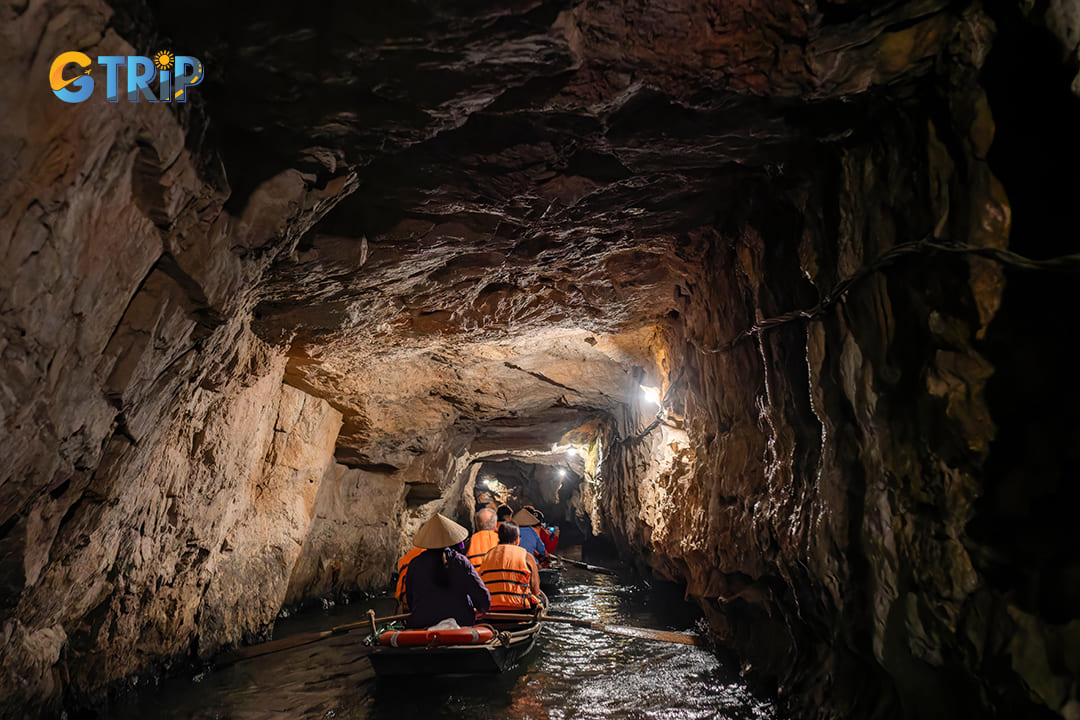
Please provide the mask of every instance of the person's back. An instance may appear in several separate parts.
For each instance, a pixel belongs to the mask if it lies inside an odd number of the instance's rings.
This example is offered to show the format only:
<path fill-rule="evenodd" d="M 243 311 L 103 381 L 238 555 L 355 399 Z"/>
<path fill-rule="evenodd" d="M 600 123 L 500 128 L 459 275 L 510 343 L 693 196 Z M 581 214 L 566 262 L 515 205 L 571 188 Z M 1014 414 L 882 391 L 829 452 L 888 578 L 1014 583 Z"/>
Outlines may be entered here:
<path fill-rule="evenodd" d="M 528 552 L 537 557 L 541 557 L 546 556 L 547 552 L 546 548 L 535 528 L 531 527 L 520 527 L 520 546 Z"/>
<path fill-rule="evenodd" d="M 545 546 L 535 528 L 539 523 L 539 519 L 526 508 L 522 508 L 512 517 L 512 522 L 520 528 L 520 540 L 519 545 L 534 556 L 540 558 L 546 557 L 547 551 Z"/>
<path fill-rule="evenodd" d="M 488 551 L 480 568 L 480 574 L 491 595 L 491 609 L 496 610 L 518 610 L 530 608 L 534 606 L 540 593 L 539 582 L 539 570 L 535 560 L 530 553 L 517 545 L 519 530 L 512 522 L 504 522 L 499 529 L 499 544 Z"/>
<path fill-rule="evenodd" d="M 485 508 L 477 512 L 474 520 L 477 531 L 471 536 L 469 544 L 465 554 L 473 566 L 478 568 L 481 564 L 486 553 L 499 542 L 497 533 L 495 532 L 496 522 L 496 514 L 493 510 Z"/>
<path fill-rule="evenodd" d="M 543 513 L 532 505 L 527 505 L 523 508 L 527 510 L 539 520 L 539 524 L 534 527 L 547 554 L 551 554 L 557 549 L 559 541 L 559 527 L 553 526 L 549 529 L 545 524 L 545 517 Z"/>
<path fill-rule="evenodd" d="M 475 569 L 465 557 L 452 548 L 426 550 L 410 563 L 406 583 L 406 596 L 411 613 L 406 623 L 408 627 L 414 628 L 431 626 L 446 618 L 453 618 L 462 626 L 473 625 L 476 620 L 476 612 L 486 612 L 490 606 L 490 596 L 488 590 Z"/>

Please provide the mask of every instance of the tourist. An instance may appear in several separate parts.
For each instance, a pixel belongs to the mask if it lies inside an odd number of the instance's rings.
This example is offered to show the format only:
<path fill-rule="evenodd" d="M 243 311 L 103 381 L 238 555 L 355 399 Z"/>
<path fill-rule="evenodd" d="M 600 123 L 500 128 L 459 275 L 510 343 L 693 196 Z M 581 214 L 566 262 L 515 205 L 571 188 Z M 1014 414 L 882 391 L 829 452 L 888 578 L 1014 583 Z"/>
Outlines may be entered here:
<path fill-rule="evenodd" d="M 473 566 L 478 568 L 487 552 L 499 542 L 498 536 L 495 531 L 497 518 L 496 511 L 489 508 L 483 508 L 475 513 L 474 523 L 476 530 L 471 537 L 465 554 Z"/>
<path fill-rule="evenodd" d="M 498 529 L 499 543 L 486 554 L 480 568 L 480 574 L 490 593 L 492 610 L 516 610 L 531 609 L 539 603 L 540 592 L 539 577 L 539 569 L 533 555 L 518 545 L 520 535 L 519 528 L 512 522 L 506 521 Z"/>
<path fill-rule="evenodd" d="M 398 577 L 395 592 L 395 596 L 398 602 L 398 613 L 406 612 L 408 610 L 405 595 L 405 582 L 409 565 L 409 563 L 423 552 L 423 548 L 413 547 L 404 555 L 398 560 Z"/>
<path fill-rule="evenodd" d="M 523 507 L 536 516 L 539 521 L 536 530 L 545 548 L 547 555 L 552 553 L 558 548 L 560 529 L 556 526 L 548 527 L 544 525 L 545 517 L 543 513 L 530 504 Z"/>
<path fill-rule="evenodd" d="M 409 563 L 405 587 L 406 601 L 411 614 L 406 623 L 409 628 L 429 627 L 451 617 L 461 626 L 475 625 L 476 613 L 489 610 L 491 599 L 487 588 L 468 559 L 456 549 L 469 534 L 466 528 L 440 514 L 436 514 L 419 530 L 414 539 L 414 545 L 424 550 Z"/>
<path fill-rule="evenodd" d="M 514 514 L 512 508 L 505 504 L 501 504 L 497 509 L 497 524 L 496 531 L 503 522 L 509 521 Z"/>
<path fill-rule="evenodd" d="M 547 551 L 535 527 L 540 525 L 540 520 L 527 509 L 523 508 L 512 517 L 512 522 L 520 528 L 520 546 L 537 558 L 546 558 Z"/>

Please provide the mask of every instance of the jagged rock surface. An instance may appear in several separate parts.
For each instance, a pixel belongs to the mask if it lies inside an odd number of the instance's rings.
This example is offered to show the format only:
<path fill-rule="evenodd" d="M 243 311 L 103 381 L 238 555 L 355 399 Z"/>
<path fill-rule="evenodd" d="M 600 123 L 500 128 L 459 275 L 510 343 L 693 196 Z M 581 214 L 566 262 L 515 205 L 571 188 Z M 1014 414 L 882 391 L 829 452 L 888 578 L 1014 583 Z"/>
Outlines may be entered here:
<path fill-rule="evenodd" d="M 724 640 L 778 686 L 793 709 L 836 716 L 933 717 L 1045 708 L 1066 715 L 1076 656 L 1075 618 L 1046 618 L 985 579 L 982 546 L 967 535 L 995 427 L 982 391 L 993 368 L 976 349 L 1001 305 L 1002 269 L 983 259 L 912 256 L 864 279 L 826 312 L 729 343 L 762 318 L 813 305 L 838 282 L 897 244 L 931 235 L 941 242 L 1000 247 L 1008 238 L 1010 207 L 987 164 L 995 126 L 978 78 L 993 32 L 980 6 L 925 0 L 897 4 L 514 2 L 487 9 L 407 3 L 318 14 L 298 5 L 278 13 L 246 1 L 214 7 L 212 25 L 189 6 L 87 0 L 67 7 L 18 1 L 0 7 L 0 64 L 25 70 L 0 75 L 0 261 L 11 270 L 0 277 L 0 680 L 6 716 L 88 702 L 121 680 L 265 634 L 281 606 L 385 584 L 396 556 L 422 521 L 439 509 L 465 520 L 479 460 L 533 459 L 573 447 L 585 477 L 571 505 L 662 575 L 685 582 Z M 92 55 L 147 53 L 165 46 L 203 58 L 209 74 L 186 107 L 91 103 L 60 107 L 44 81 L 52 57 L 75 46 Z M 667 413 L 656 425 L 638 385 L 661 385 Z"/>

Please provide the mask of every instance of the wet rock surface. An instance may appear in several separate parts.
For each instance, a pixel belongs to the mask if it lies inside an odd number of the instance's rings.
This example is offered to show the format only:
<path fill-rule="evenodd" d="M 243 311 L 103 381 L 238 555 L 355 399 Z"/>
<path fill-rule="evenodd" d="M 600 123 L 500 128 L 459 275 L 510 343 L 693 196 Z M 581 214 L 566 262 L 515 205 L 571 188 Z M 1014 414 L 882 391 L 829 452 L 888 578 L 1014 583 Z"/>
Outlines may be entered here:
<path fill-rule="evenodd" d="M 407 3 L 319 12 L 303 6 L 165 6 L 87 1 L 79 4 L 9 3 L 0 8 L 0 63 L 26 72 L 0 74 L 0 259 L 8 270 L 0 278 L 0 679 L 6 716 L 87 705 L 117 684 L 266 635 L 280 608 L 382 587 L 413 531 L 437 509 L 468 521 L 479 462 L 580 463 L 583 480 L 570 503 L 578 520 L 667 578 L 684 582 L 719 634 L 800 715 L 911 717 L 1071 712 L 1077 682 L 1075 608 L 1038 597 L 1075 597 L 1075 555 L 1064 550 L 1017 583 L 1024 555 L 986 529 L 1020 496 L 1026 455 L 995 433 L 1017 396 L 985 393 L 1027 306 L 1002 291 L 1013 278 L 987 258 L 920 251 L 881 265 L 819 312 L 748 334 L 755 322 L 814 305 L 867 264 L 909 241 L 1004 248 L 1013 222 L 1009 196 L 1025 174 L 995 158 L 996 74 L 979 74 L 994 46 L 993 24 L 982 6 L 924 1 L 891 4 L 514 2 L 485 7 Z M 53 57 L 76 46 L 92 56 L 172 49 L 202 58 L 209 72 L 186 106 L 92 102 L 61 107 L 44 80 Z M 1043 551 L 1071 538 L 1023 525 L 1021 536 Z M 1056 454 L 1041 498 L 1069 497 Z M 1045 22 L 1067 36 L 1068 8 L 1055 5 Z M 660 387 L 663 412 L 643 401 L 639 386 Z M 1012 475 L 987 472 L 996 456 L 1009 457 Z M 1017 21 L 1016 9 L 988 8 L 998 22 Z M 1070 72 L 1050 57 L 1033 72 Z M 1050 112 L 1075 112 L 1064 98 Z"/>

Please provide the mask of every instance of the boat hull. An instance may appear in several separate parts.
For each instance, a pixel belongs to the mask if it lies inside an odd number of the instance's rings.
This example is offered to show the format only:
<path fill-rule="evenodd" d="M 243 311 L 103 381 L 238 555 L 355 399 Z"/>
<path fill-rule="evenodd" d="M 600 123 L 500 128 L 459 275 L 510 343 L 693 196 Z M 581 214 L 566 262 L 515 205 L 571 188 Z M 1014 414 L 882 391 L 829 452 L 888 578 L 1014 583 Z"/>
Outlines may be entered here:
<path fill-rule="evenodd" d="M 376 676 L 443 675 L 460 675 L 502 673 L 524 658 L 534 648 L 536 632 L 529 636 L 514 640 L 507 646 L 497 642 L 483 645 L 466 645 L 404 648 L 377 647 L 370 657 Z"/>
<path fill-rule="evenodd" d="M 550 567 L 552 568 L 540 568 L 539 574 L 540 586 L 543 591 L 550 592 L 558 590 L 560 579 L 560 572 L 558 568 Z"/>

